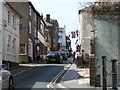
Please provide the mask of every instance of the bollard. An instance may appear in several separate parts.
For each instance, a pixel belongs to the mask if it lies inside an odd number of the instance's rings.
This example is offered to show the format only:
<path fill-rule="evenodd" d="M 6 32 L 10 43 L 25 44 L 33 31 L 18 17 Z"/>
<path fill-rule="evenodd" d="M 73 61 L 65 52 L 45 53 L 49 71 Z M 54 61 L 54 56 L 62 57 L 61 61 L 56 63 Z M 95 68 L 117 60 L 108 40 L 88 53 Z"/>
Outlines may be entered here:
<path fill-rule="evenodd" d="M 118 90 L 117 85 L 117 69 L 116 65 L 117 67 L 116 62 L 119 60 L 114 59 L 110 61 L 112 61 L 112 90 Z"/>
<path fill-rule="evenodd" d="M 103 90 L 107 90 L 107 86 L 106 77 L 107 76 L 106 73 L 106 56 L 102 56 L 102 66 L 103 72 L 102 70 L 103 80 L 103 84 L 102 82 L 103 86 Z"/>

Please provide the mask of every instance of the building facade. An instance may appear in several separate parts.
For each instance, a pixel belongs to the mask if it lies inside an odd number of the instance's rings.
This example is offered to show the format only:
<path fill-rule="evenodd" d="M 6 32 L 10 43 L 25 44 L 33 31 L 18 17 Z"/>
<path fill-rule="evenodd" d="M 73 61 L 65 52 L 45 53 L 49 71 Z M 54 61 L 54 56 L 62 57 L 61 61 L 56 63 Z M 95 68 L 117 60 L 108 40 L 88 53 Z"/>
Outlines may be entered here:
<path fill-rule="evenodd" d="M 91 14 L 86 11 L 88 10 L 83 9 L 85 10 L 79 10 L 79 23 L 80 27 L 79 25 L 80 29 L 79 33 L 80 31 L 80 33 L 78 41 L 79 39 L 78 43 L 79 42 L 81 46 L 81 50 L 82 50 L 86 51 L 84 52 L 90 55 L 91 54 L 90 51 L 91 53 L 90 48 L 90 42 L 93 36 L 93 22 L 91 18 L 93 16 Z"/>
<path fill-rule="evenodd" d="M 51 30 L 53 26 L 53 25 L 48 22 L 44 19 L 45 23 L 46 23 L 45 32 L 45 38 L 47 46 L 47 53 L 51 51 L 52 51 L 52 35 Z"/>
<path fill-rule="evenodd" d="M 101 73 L 102 71 L 103 73 L 102 64 L 101 57 L 104 56 L 108 57 L 107 58 L 105 62 L 106 62 L 106 66 L 107 82 L 107 86 L 112 86 L 112 78 L 111 80 L 112 74 L 112 64 L 111 60 L 113 59 L 117 59 L 118 61 L 116 65 L 117 69 L 118 69 L 117 72 L 117 81 L 118 81 L 117 85 L 120 86 L 120 82 L 119 84 L 120 79 L 119 62 L 120 62 L 119 59 L 119 47 L 120 49 L 119 44 L 119 18 L 118 18 L 120 14 L 119 15 L 118 8 L 115 6 L 119 6 L 119 3 L 118 2 L 112 3 L 114 1 L 112 1 L 108 3 L 98 3 L 97 6 L 95 6 L 94 10 L 96 10 L 96 12 L 94 12 L 94 17 L 95 33 L 95 54 L 96 58 L 95 62 L 96 66 L 96 75 L 99 75 L 100 77 L 100 83 L 101 87 L 103 85 L 102 81 L 102 77 L 103 77 Z M 103 9 L 102 6 L 107 7 Z M 103 11 L 105 10 L 106 12 Z M 107 12 L 108 11 L 110 12 Z"/>
<path fill-rule="evenodd" d="M 21 15 L 13 8 L 12 7 L 8 2 L 2 0 L 1 2 L 0 0 L 0 8 L 1 6 L 0 11 L 1 11 L 0 16 L 0 20 L 1 18 L 0 23 L 0 58 L 2 61 L 2 63 L 4 63 L 8 65 L 8 67 L 10 67 L 15 66 L 19 64 L 19 27 Z"/>
<path fill-rule="evenodd" d="M 40 47 L 42 48 L 41 46 L 38 47 L 36 46 L 37 42 L 35 41 L 40 40 L 38 41 L 42 40 L 40 38 L 44 39 L 44 37 L 42 36 L 44 33 L 44 22 L 43 24 L 40 16 L 40 15 L 36 10 L 32 4 L 31 2 L 10 2 L 10 3 L 12 6 L 13 7 L 21 14 L 23 18 L 20 22 L 20 54 L 19 54 L 20 56 L 20 60 L 28 60 L 26 61 L 31 62 L 37 59 L 36 58 L 36 57 L 38 53 L 37 52 L 39 52 L 39 53 L 43 51 L 39 51 L 41 50 Z M 36 49 L 37 47 L 38 51 Z M 41 44 L 42 44 L 41 42 L 40 46 Z"/>
<path fill-rule="evenodd" d="M 37 48 L 38 54 L 36 55 L 40 56 L 40 60 L 44 60 L 46 55 L 47 47 L 45 36 L 45 30 L 46 24 L 44 20 L 42 15 L 39 15 L 37 21 L 38 19 L 37 24 L 38 29 L 37 32 L 37 37 L 39 41 L 37 44 L 38 44 Z"/>
<path fill-rule="evenodd" d="M 69 53 L 72 53 L 71 42 L 70 37 L 68 36 L 66 36 L 66 49 L 68 49 Z"/>
<path fill-rule="evenodd" d="M 58 32 L 59 37 L 58 42 L 60 47 L 58 48 L 61 49 L 66 49 L 66 27 L 64 26 L 65 27 L 61 27 L 57 30 L 59 30 L 59 34 Z"/>
<path fill-rule="evenodd" d="M 91 66 L 91 71 L 93 71 L 95 72 L 92 72 L 92 76 L 90 77 L 94 78 L 94 85 L 97 86 L 103 86 L 103 74 L 100 72 L 103 72 L 102 65 L 103 67 L 102 56 L 106 56 L 107 58 L 105 59 L 106 65 L 106 71 L 105 69 L 106 74 L 107 86 L 112 86 L 112 71 L 113 67 L 112 66 L 112 61 L 110 61 L 114 59 L 118 60 L 116 64 L 117 72 L 117 86 L 120 86 L 120 82 L 119 84 L 120 78 L 120 71 L 119 66 L 120 62 L 119 57 L 119 40 L 120 42 L 119 35 L 119 14 L 117 6 L 119 6 L 119 5 L 118 1 L 117 3 L 109 2 L 110 3 L 102 2 L 96 2 L 95 5 L 88 7 L 87 10 L 86 15 L 90 13 L 91 15 L 88 16 L 92 19 L 91 20 L 92 21 L 90 22 L 89 22 L 90 20 L 83 19 L 84 20 L 89 23 L 88 24 L 89 25 L 91 23 L 91 27 L 92 25 L 93 27 L 92 34 L 93 32 L 93 34 L 90 41 L 90 50 L 94 51 L 91 54 L 93 55 L 91 61 L 92 65 Z M 81 28 L 83 26 L 85 26 L 81 24 Z M 91 30 L 92 29 L 90 29 L 89 34 Z M 86 26 L 87 27 L 87 23 Z"/>
<path fill-rule="evenodd" d="M 44 19 L 49 23 L 53 25 L 51 26 L 49 26 L 47 27 L 50 32 L 52 36 L 51 35 L 52 43 L 51 41 L 52 47 L 52 51 L 58 50 L 58 32 L 59 24 L 57 20 L 56 19 L 52 19 L 50 16 L 50 14 L 46 14 L 46 18 Z"/>

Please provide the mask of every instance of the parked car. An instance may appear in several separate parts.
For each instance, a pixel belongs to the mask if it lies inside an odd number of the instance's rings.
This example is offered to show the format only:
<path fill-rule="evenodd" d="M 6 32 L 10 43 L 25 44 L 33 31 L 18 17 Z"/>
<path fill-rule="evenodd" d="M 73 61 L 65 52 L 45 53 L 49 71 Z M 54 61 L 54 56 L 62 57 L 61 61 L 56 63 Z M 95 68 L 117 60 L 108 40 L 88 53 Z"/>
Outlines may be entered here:
<path fill-rule="evenodd" d="M 63 60 L 67 60 L 67 53 L 64 51 L 60 51 L 58 52 L 62 55 L 63 59 Z"/>
<path fill-rule="evenodd" d="M 70 58 L 70 54 L 68 50 L 69 49 L 62 49 L 59 51 L 63 51 L 66 52 L 68 58 L 69 56 Z"/>
<path fill-rule="evenodd" d="M 58 63 L 62 63 L 63 61 L 62 55 L 57 51 L 52 51 L 54 52 L 49 52 L 47 55 L 47 63 L 52 63 L 53 62 Z"/>
<path fill-rule="evenodd" d="M 2 90 L 6 89 L 4 90 L 14 90 L 13 77 L 11 73 L 9 73 L 11 72 L 5 69 L 7 69 L 7 65 L 3 64 L 4 65 L 0 65 L 0 86 L 2 89 Z"/>

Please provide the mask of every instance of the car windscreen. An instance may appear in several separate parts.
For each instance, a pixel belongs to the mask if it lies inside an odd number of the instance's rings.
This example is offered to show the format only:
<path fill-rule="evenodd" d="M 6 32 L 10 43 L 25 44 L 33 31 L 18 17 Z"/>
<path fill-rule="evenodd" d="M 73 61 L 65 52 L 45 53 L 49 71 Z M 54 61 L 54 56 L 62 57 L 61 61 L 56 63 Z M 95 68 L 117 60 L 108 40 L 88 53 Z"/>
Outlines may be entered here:
<path fill-rule="evenodd" d="M 62 54 L 65 54 L 67 52 L 63 51 L 58 51 Z"/>

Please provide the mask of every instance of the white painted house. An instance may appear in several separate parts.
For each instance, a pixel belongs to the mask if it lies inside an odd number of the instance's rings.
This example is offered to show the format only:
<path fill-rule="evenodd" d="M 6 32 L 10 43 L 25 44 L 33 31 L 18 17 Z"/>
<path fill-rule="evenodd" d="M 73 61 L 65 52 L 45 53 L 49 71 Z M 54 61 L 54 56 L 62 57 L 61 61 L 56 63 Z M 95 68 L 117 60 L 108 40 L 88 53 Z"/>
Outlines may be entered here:
<path fill-rule="evenodd" d="M 84 52 L 90 54 L 90 40 L 91 40 L 93 36 L 93 31 L 92 33 L 93 29 L 92 21 L 91 17 L 93 16 L 84 9 L 83 10 L 79 10 L 79 22 L 80 32 L 79 30 L 80 33 L 78 41 L 79 40 L 78 42 L 81 44 L 81 50 L 82 50 L 86 51 Z"/>
<path fill-rule="evenodd" d="M 60 45 L 60 49 L 65 49 L 66 47 L 66 28 L 64 26 L 63 28 L 59 28 L 59 34 L 58 32 L 59 37 L 58 41 Z"/>
<path fill-rule="evenodd" d="M 20 16 L 5 0 L 1 0 L 0 3 L 0 13 L 1 11 L 0 16 L 0 61 L 1 59 L 3 64 L 4 63 L 8 64 L 9 67 L 14 64 L 15 66 L 18 62 L 19 64 L 19 22 Z"/>

